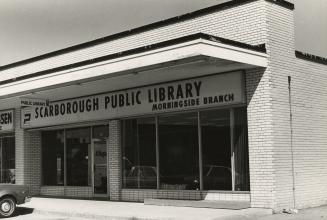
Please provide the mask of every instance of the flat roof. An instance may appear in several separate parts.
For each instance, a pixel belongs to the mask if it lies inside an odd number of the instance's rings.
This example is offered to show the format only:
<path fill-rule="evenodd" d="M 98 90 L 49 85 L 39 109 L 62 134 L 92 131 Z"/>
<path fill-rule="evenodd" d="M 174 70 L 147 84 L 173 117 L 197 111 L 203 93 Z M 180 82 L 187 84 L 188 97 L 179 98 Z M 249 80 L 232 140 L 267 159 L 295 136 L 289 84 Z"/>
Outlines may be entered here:
<path fill-rule="evenodd" d="M 209 41 L 222 43 L 227 45 L 234 46 L 240 48 L 254 51 L 264 53 L 266 52 L 265 44 L 255 45 L 251 45 L 231 40 L 202 33 L 198 33 L 194 34 L 181 37 L 177 38 L 150 45 L 148 45 L 124 51 L 95 58 L 96 59 L 91 59 L 75 63 L 53 68 L 44 70 L 30 74 L 2 81 L 0 81 L 0 85 L 2 85 L 27 79 L 29 78 L 36 77 L 48 74 L 55 72 L 74 68 L 91 64 L 109 60 L 117 58 L 140 53 L 178 44 L 200 39 L 208 40 Z"/>
<path fill-rule="evenodd" d="M 327 58 L 326 58 L 319 56 L 318 56 L 311 54 L 299 51 L 295 51 L 295 54 L 297 58 L 313 62 L 321 64 L 327 65 Z"/>

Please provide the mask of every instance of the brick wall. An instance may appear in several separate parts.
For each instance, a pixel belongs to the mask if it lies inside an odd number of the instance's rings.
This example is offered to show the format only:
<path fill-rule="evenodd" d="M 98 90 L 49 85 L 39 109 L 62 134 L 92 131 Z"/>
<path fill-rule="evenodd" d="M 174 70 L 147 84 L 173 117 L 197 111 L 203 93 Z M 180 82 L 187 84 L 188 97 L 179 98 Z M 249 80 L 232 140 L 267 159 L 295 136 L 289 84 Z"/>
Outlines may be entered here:
<path fill-rule="evenodd" d="M 272 111 L 270 87 L 271 85 L 271 74 L 264 69 L 260 68 L 246 71 L 246 85 L 247 103 L 248 125 L 249 155 L 250 181 L 251 201 L 251 207 L 260 207 L 271 208 L 274 195 L 273 194 L 274 182 L 275 174 L 273 168 L 273 150 L 274 146 L 272 134 L 272 129 L 273 125 L 272 120 Z"/>
<path fill-rule="evenodd" d="M 121 136 L 120 121 L 118 120 L 112 120 L 110 121 L 109 122 L 109 142 L 107 152 L 108 152 L 107 156 L 108 164 L 108 171 L 107 175 L 109 180 L 109 188 L 108 186 L 109 192 L 110 200 L 120 200 L 121 196 L 122 176 L 121 151 Z"/>
<path fill-rule="evenodd" d="M 288 77 L 294 71 L 295 49 L 294 26 L 294 14 L 292 10 L 289 10 L 274 4 L 267 3 L 268 40 L 266 45 L 269 62 L 269 65 L 266 71 L 271 75 L 271 94 L 273 133 L 273 154 L 274 174 L 275 176 L 273 194 L 274 194 L 273 207 L 277 212 L 284 208 L 293 208 L 292 171 L 291 137 L 290 122 L 290 114 L 288 90 Z"/>
<path fill-rule="evenodd" d="M 228 192 L 213 192 L 205 191 L 183 190 L 153 190 L 145 189 L 147 190 L 137 189 L 122 189 L 121 194 L 121 200 L 126 201 L 131 201 L 142 202 L 146 199 L 152 198 L 169 199 L 195 200 L 202 200 L 200 199 L 219 201 L 217 200 L 239 201 L 250 201 L 250 193 L 234 192 L 236 193 Z"/>
<path fill-rule="evenodd" d="M 269 2 L 264 2 L 265 6 L 267 35 L 266 44 L 269 66 L 265 69 L 261 69 L 251 70 L 246 72 L 246 82 L 248 107 L 249 147 L 251 195 L 251 203 L 252 207 L 257 207 L 272 208 L 276 211 L 280 211 L 284 208 L 293 208 L 292 171 L 291 137 L 290 122 L 290 111 L 288 103 L 288 76 L 294 72 L 294 64 L 295 60 L 294 51 L 294 14 L 292 10 L 280 6 Z"/>
<path fill-rule="evenodd" d="M 25 184 L 30 186 L 30 190 L 33 195 L 39 194 L 40 190 L 41 180 L 41 133 L 38 131 L 29 132 L 24 130 L 20 128 L 20 109 L 15 109 L 15 139 L 16 147 L 15 151 L 16 155 L 15 154 L 16 172 L 16 184 Z"/>
<path fill-rule="evenodd" d="M 274 175 L 272 193 L 273 199 L 272 208 L 277 211 L 287 208 L 302 208 L 327 204 L 327 173 L 325 169 L 327 162 L 327 81 L 327 65 L 315 63 L 295 58 L 294 11 L 267 2 L 267 25 L 268 31 L 266 47 L 269 61 L 269 65 L 264 74 L 265 75 L 270 75 L 270 93 L 272 116 L 270 121 L 272 124 L 272 144 L 273 148 L 272 153 L 273 164 L 272 175 Z M 293 135 L 291 132 L 291 124 L 288 82 L 288 76 L 292 77 L 291 85 L 292 91 L 291 99 L 293 124 L 292 125 Z M 292 148 L 294 153 L 294 173 L 292 169 Z M 293 175 L 294 177 L 295 192 L 293 192 Z M 252 199 L 255 192 L 251 192 Z"/>
<path fill-rule="evenodd" d="M 300 59 L 297 59 L 294 68 L 294 72 L 292 75 L 292 101 L 293 123 L 293 135 L 295 175 L 296 202 L 297 208 L 303 208 L 327 204 L 327 151 L 327 65 L 320 64 Z"/>
<path fill-rule="evenodd" d="M 292 10 L 280 6 L 269 2 L 265 2 L 265 6 L 267 35 L 266 45 L 269 64 L 266 69 L 261 69 L 251 70 L 246 72 L 246 81 L 248 108 L 249 146 L 251 197 L 251 203 L 252 207 L 256 207 L 273 208 L 276 212 L 284 208 L 293 208 L 291 142 L 290 121 L 288 99 L 288 77 L 293 71 L 295 57 L 294 56 L 294 15 Z"/>
<path fill-rule="evenodd" d="M 69 186 L 42 186 L 40 189 L 40 194 L 46 196 L 57 196 L 61 197 L 64 196 L 68 197 L 85 198 L 92 198 L 93 196 L 93 191 L 92 187 L 87 187 Z"/>
<path fill-rule="evenodd" d="M 248 108 L 249 148 L 251 196 L 251 201 L 252 207 L 257 207 L 272 208 L 276 211 L 294 207 L 293 192 L 292 169 L 290 114 L 288 90 L 288 76 L 294 73 L 295 58 L 294 54 L 295 48 L 294 25 L 294 14 L 292 10 L 280 6 L 269 2 L 265 2 L 266 23 L 267 33 L 266 45 L 269 64 L 266 69 L 259 69 L 247 71 L 246 76 L 246 81 Z"/>

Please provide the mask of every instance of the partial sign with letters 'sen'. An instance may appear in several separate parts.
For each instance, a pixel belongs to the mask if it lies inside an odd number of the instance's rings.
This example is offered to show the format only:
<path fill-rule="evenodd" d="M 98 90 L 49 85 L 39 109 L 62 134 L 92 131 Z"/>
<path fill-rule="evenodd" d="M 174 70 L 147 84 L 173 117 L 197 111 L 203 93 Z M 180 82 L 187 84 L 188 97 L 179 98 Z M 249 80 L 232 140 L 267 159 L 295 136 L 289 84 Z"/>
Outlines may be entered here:
<path fill-rule="evenodd" d="M 14 129 L 14 110 L 3 110 L 5 111 L 0 111 L 0 132 L 11 131 L 15 130 Z"/>

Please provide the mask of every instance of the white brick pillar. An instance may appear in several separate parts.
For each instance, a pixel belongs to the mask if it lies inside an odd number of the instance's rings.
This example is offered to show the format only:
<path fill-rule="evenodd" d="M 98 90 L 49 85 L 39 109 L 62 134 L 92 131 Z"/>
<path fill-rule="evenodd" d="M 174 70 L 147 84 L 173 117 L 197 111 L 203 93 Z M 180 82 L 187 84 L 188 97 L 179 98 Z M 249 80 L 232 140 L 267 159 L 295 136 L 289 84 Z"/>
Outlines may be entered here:
<path fill-rule="evenodd" d="M 108 186 L 109 192 L 110 200 L 120 200 L 122 181 L 121 172 L 122 168 L 121 161 L 121 136 L 120 121 L 118 120 L 111 120 L 109 123 L 109 134 L 108 155 L 107 157 L 108 161 L 108 166 L 109 188 Z"/>
<path fill-rule="evenodd" d="M 285 209 L 297 207 L 295 195 L 293 192 L 293 188 L 292 155 L 291 134 L 290 117 L 289 96 L 288 83 L 288 76 L 296 76 L 294 68 L 296 64 L 295 59 L 295 42 L 294 29 L 295 25 L 294 20 L 294 11 L 290 9 L 268 2 L 266 2 L 267 6 L 267 16 L 268 38 L 266 46 L 269 63 L 269 65 L 266 71 L 271 73 L 270 85 L 271 89 L 271 98 L 273 129 L 273 140 L 274 180 L 274 192 L 273 209 L 278 212 Z"/>
<path fill-rule="evenodd" d="M 21 116 L 20 109 L 15 109 L 15 153 L 16 175 L 16 184 L 24 184 L 29 186 L 32 194 L 36 195 L 40 193 L 41 177 L 41 133 L 38 131 L 28 132 L 21 128 L 20 123 Z"/>
<path fill-rule="evenodd" d="M 262 68 L 251 70 L 246 71 L 246 83 L 247 103 L 248 125 L 249 151 L 250 184 L 251 198 L 251 207 L 272 208 L 273 204 L 273 192 L 275 179 L 273 169 L 274 164 L 273 157 L 273 128 L 270 86 L 270 80 L 271 74 Z"/>

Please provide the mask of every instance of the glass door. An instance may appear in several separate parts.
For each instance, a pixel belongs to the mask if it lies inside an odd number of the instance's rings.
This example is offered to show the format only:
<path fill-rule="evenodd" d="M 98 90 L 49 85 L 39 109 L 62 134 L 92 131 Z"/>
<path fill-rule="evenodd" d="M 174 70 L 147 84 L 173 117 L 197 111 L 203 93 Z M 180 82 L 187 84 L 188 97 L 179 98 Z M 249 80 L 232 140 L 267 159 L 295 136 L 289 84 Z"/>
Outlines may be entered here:
<path fill-rule="evenodd" d="M 0 183 L 15 183 L 15 141 L 14 137 L 7 136 L 9 137 L 0 137 Z"/>
<path fill-rule="evenodd" d="M 93 167 L 92 171 L 93 175 L 93 188 L 94 196 L 107 196 L 107 143 L 106 139 L 94 139 L 92 140 L 93 150 Z"/>

